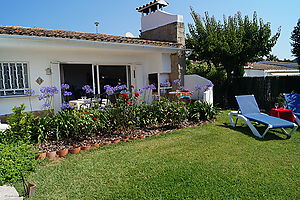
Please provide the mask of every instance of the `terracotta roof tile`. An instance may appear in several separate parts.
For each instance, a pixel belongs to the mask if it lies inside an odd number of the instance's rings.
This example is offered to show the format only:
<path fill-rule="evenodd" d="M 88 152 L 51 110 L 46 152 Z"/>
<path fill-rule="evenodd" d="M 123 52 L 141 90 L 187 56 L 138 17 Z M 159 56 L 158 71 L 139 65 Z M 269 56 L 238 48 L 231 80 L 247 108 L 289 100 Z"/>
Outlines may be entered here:
<path fill-rule="evenodd" d="M 13 26 L 0 25 L 0 34 L 17 35 L 35 36 L 39 37 L 60 38 L 68 39 L 85 40 L 91 41 L 108 42 L 117 43 L 136 44 L 153 46 L 157 46 L 175 48 L 179 48 L 181 44 L 173 42 L 165 42 L 161 41 L 149 40 L 137 38 L 124 37 L 97 33 L 91 33 L 71 31 L 59 30 L 50 29 L 36 28 Z"/>

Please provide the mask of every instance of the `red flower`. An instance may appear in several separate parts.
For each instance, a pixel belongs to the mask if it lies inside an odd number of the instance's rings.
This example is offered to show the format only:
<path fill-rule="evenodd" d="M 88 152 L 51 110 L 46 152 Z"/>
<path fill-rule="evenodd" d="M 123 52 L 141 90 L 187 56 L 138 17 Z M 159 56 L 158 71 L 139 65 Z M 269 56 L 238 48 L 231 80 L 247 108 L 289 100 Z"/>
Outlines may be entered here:
<path fill-rule="evenodd" d="M 94 117 L 93 120 L 95 121 L 99 120 L 99 119 Z"/>
<path fill-rule="evenodd" d="M 127 101 L 129 98 L 129 96 L 127 94 L 123 94 L 123 99 L 124 97 Z"/>
<path fill-rule="evenodd" d="M 139 95 L 139 93 L 137 92 L 135 92 L 135 97 L 138 97 Z"/>
<path fill-rule="evenodd" d="M 85 112 L 85 114 L 89 114 L 89 112 Z"/>
<path fill-rule="evenodd" d="M 127 101 L 128 104 L 131 104 L 131 101 Z"/>
<path fill-rule="evenodd" d="M 130 88 L 134 88 L 134 85 L 130 85 Z"/>

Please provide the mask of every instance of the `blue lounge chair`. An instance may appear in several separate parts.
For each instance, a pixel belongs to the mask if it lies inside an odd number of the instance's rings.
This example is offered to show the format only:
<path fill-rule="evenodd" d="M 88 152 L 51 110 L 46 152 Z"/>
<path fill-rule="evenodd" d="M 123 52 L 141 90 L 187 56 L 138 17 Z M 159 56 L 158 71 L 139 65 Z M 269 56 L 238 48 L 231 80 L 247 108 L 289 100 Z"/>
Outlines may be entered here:
<path fill-rule="evenodd" d="M 300 94 L 284 94 L 287 106 L 288 109 L 292 110 L 296 120 L 297 124 L 300 125 Z"/>
<path fill-rule="evenodd" d="M 289 122 L 289 121 L 274 117 L 268 115 L 260 112 L 259 108 L 255 99 L 254 95 L 242 95 L 240 96 L 236 96 L 236 99 L 239 106 L 239 111 L 234 111 L 229 113 L 230 124 L 231 123 L 233 127 L 235 127 L 238 119 L 240 119 L 244 120 L 251 130 L 254 135 L 260 138 L 264 138 L 267 132 L 271 129 L 281 128 L 284 134 L 286 134 L 289 138 L 295 132 L 298 127 L 295 123 Z M 267 127 L 263 134 L 260 134 L 253 124 L 250 122 L 255 122 L 261 124 L 268 126 Z M 286 132 L 284 128 L 292 128 L 292 129 L 289 134 Z M 233 115 L 237 116 L 236 123 L 233 122 L 233 118 L 232 117 Z"/>

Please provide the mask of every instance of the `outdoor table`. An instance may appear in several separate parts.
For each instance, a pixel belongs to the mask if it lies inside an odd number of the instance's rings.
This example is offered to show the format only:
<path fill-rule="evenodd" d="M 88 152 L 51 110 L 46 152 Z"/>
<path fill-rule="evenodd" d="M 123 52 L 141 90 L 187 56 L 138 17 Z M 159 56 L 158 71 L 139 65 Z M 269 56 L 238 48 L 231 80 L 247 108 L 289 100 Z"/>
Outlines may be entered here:
<path fill-rule="evenodd" d="M 167 94 L 173 96 L 173 99 L 177 99 L 175 98 L 180 99 L 183 97 L 188 98 L 190 99 L 192 95 L 192 93 L 190 92 L 186 92 L 176 91 L 172 91 L 174 92 L 170 92 Z"/>
<path fill-rule="evenodd" d="M 272 108 L 270 111 L 269 115 L 272 116 L 283 119 L 293 122 L 295 122 L 295 118 L 293 112 L 291 110 L 284 108 Z"/>

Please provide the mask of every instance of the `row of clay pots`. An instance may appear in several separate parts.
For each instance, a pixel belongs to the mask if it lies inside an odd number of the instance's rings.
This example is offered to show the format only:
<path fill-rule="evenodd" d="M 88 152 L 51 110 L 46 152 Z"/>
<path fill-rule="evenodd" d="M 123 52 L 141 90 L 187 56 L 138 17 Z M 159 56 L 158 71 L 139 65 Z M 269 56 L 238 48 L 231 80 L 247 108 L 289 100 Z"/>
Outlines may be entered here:
<path fill-rule="evenodd" d="M 99 147 L 101 145 L 99 144 L 91 144 L 91 145 L 75 147 L 68 149 L 61 150 L 49 152 L 45 152 L 40 154 L 36 157 L 36 159 L 43 160 L 47 157 L 47 158 L 52 159 L 56 158 L 57 156 L 59 157 L 63 157 L 67 155 L 68 153 L 73 154 L 77 154 L 82 150 L 88 150 L 92 147 L 91 146 L 95 147 Z M 102 145 L 107 146 L 111 144 L 112 143 L 116 144 L 120 142 L 121 141 L 126 142 L 130 140 L 135 140 L 139 137 L 140 139 L 144 139 L 147 137 L 153 136 L 151 135 L 142 135 L 138 136 L 131 136 L 130 138 L 128 137 L 122 139 L 118 139 L 111 141 L 104 141 Z M 158 133 L 157 135 L 159 135 Z"/>

